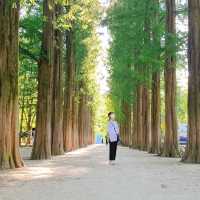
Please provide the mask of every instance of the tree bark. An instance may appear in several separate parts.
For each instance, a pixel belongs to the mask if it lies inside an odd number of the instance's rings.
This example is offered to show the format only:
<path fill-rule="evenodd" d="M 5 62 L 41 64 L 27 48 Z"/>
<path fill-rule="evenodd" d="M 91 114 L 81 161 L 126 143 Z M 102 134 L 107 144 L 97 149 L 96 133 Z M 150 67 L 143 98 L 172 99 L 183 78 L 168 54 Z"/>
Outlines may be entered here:
<path fill-rule="evenodd" d="M 160 72 L 153 72 L 152 77 L 152 95 L 151 112 L 151 137 L 150 142 L 149 153 L 158 154 L 160 154 Z"/>
<path fill-rule="evenodd" d="M 137 91 L 137 117 L 136 115 L 137 119 L 137 143 L 136 141 L 137 147 L 138 149 L 142 149 L 143 133 L 143 119 L 142 115 L 143 117 L 142 110 L 142 98 L 143 90 L 143 86 L 139 85 L 141 86 L 138 86 Z"/>
<path fill-rule="evenodd" d="M 83 94 L 81 94 L 79 106 L 78 124 L 79 124 L 78 128 L 79 132 L 78 130 L 79 134 L 79 147 L 83 147 L 84 145 L 84 131 L 85 133 L 84 125 L 86 113 L 86 106 L 87 106 L 85 102 L 85 95 Z"/>
<path fill-rule="evenodd" d="M 149 90 L 147 86 L 145 86 L 144 88 L 143 86 L 142 103 L 142 128 L 143 126 L 142 133 L 142 139 L 141 150 L 147 151 L 146 150 L 148 149 L 149 142 L 150 130 L 151 132 L 150 127 L 150 101 Z"/>
<path fill-rule="evenodd" d="M 63 36 L 62 32 L 58 27 L 55 31 L 55 39 L 54 52 L 53 81 L 53 94 L 52 99 L 53 97 L 52 104 L 52 145 L 51 147 L 52 155 L 60 155 L 64 154 L 63 141 L 63 128 L 62 130 L 63 124 Z M 55 6 L 55 13 L 56 19 L 57 21 L 62 14 L 62 7 L 58 2 Z"/>
<path fill-rule="evenodd" d="M 17 133 L 18 105 L 18 36 L 19 14 L 19 0 L 13 1 L 1 0 L 0 5 L 0 169 L 6 169 L 24 166 L 19 153 L 19 143 Z"/>
<path fill-rule="evenodd" d="M 23 95 L 21 103 L 21 110 L 20 123 L 20 133 L 23 132 L 23 123 L 24 119 L 25 105 L 25 100 L 24 95 Z"/>
<path fill-rule="evenodd" d="M 72 116 L 73 108 L 74 84 L 75 69 L 74 58 L 73 36 L 73 34 L 72 30 L 68 30 L 66 36 L 66 50 L 67 48 L 66 57 L 66 61 L 67 63 L 65 71 L 65 81 L 64 100 L 64 105 L 63 120 L 63 124 L 64 144 L 64 151 L 71 151 L 72 149 L 72 141 L 73 143 L 72 136 Z"/>
<path fill-rule="evenodd" d="M 142 139 L 141 150 L 147 151 L 149 146 L 149 142 L 151 130 L 151 126 L 150 105 L 150 93 L 149 89 L 150 77 L 150 72 L 151 74 L 149 63 L 146 63 L 145 66 L 142 67 L 142 73 L 144 77 L 144 82 L 142 86 L 143 87 L 142 96 L 142 124 L 143 128 L 142 133 Z M 151 4 L 147 1 L 145 7 L 145 11 L 146 15 L 144 21 L 144 27 L 145 33 L 144 42 L 144 46 L 149 47 L 149 45 L 151 42 L 151 30 L 150 23 L 151 25 L 150 16 L 150 12 L 149 14 Z"/>
<path fill-rule="evenodd" d="M 176 105 L 176 56 L 167 50 L 166 51 L 166 56 L 165 77 L 165 137 L 164 148 L 162 154 L 163 156 L 168 157 L 177 157 L 178 155 L 178 151 L 177 130 L 177 126 Z M 175 0 L 166 0 L 167 17 L 166 18 L 166 45 L 169 46 L 173 42 L 171 39 L 176 33 L 176 25 L 175 18 L 176 20 L 175 11 L 176 11 L 175 4 Z"/>
<path fill-rule="evenodd" d="M 78 149 L 79 147 L 78 128 L 78 114 L 79 110 L 78 107 L 79 109 L 78 96 L 78 90 L 76 89 L 77 85 L 74 84 L 75 88 L 73 89 L 76 90 L 72 93 L 74 93 L 73 99 L 72 114 L 72 130 L 73 146 L 73 150 Z"/>
<path fill-rule="evenodd" d="M 160 139 L 160 116 L 161 108 L 160 89 L 160 73 L 159 68 L 157 69 L 153 69 L 152 76 L 152 83 L 151 88 L 152 92 L 151 97 L 151 133 L 149 149 L 148 148 L 149 153 L 158 154 L 162 153 L 161 152 Z M 154 12 L 152 20 L 153 27 L 152 36 L 155 46 L 160 48 L 161 37 L 159 32 L 157 31 L 157 27 L 160 26 L 160 1 L 158 0 L 154 0 L 153 5 L 154 3 Z M 155 59 L 159 59 L 160 61 L 160 54 L 155 56 Z"/>
<path fill-rule="evenodd" d="M 190 0 L 189 2 L 188 0 L 189 8 L 189 39 L 188 58 L 189 70 L 188 101 L 188 139 L 189 139 L 184 157 L 183 158 L 184 162 L 196 163 L 200 163 L 200 45 L 199 41 L 200 35 L 200 1 L 198 0 Z"/>
<path fill-rule="evenodd" d="M 137 148 L 137 104 L 138 103 L 134 102 L 132 110 L 133 114 L 132 119 L 132 130 L 133 128 L 132 133 L 132 148 L 135 148 L 133 149 Z"/>
<path fill-rule="evenodd" d="M 34 142 L 34 145 L 32 153 L 32 159 L 49 159 L 51 156 L 51 128 L 52 94 L 53 71 L 54 57 L 54 29 L 53 25 L 54 19 L 54 0 L 44 0 L 43 5 L 43 14 L 45 19 L 43 23 L 42 51 L 40 60 L 39 64 L 38 81 L 38 98 L 37 109 L 36 130 L 36 134 Z"/>

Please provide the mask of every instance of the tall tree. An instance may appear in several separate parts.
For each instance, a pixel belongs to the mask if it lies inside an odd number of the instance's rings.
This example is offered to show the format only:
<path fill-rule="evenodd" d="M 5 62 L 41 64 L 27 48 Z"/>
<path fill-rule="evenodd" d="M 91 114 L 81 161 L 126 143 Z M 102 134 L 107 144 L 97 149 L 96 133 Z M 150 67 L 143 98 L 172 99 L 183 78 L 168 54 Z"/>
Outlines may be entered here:
<path fill-rule="evenodd" d="M 160 69 L 159 65 L 156 69 L 153 69 L 152 73 L 151 100 L 151 133 L 149 149 L 149 153 L 160 154 L 160 114 L 161 108 L 160 89 Z M 160 22 L 160 4 L 159 0 L 154 0 L 153 15 L 154 16 L 152 20 L 151 21 L 153 27 L 152 34 L 152 39 L 154 42 L 155 47 L 160 48 L 160 43 L 161 39 L 159 30 Z M 159 51 L 156 55 L 155 59 L 161 60 L 160 59 Z"/>
<path fill-rule="evenodd" d="M 78 85 L 74 83 L 73 94 L 74 94 L 73 97 L 72 115 L 72 131 L 73 135 L 72 136 L 73 140 L 72 141 L 73 146 L 73 150 L 78 148 L 79 146 L 79 140 L 78 136 L 79 138 L 78 129 L 79 131 L 78 126 L 79 126 L 78 121 L 79 106 Z M 76 76 L 73 78 L 77 79 Z"/>
<path fill-rule="evenodd" d="M 59 23 L 60 18 L 62 17 L 63 11 L 62 5 L 58 2 L 55 6 L 55 16 L 57 24 L 54 35 L 55 39 L 54 50 L 54 55 L 53 76 L 53 92 L 52 99 L 53 97 L 52 104 L 52 155 L 60 155 L 64 153 L 63 144 L 63 77 L 64 79 L 63 72 L 63 34 L 60 26 Z"/>
<path fill-rule="evenodd" d="M 54 22 L 54 0 L 43 0 L 43 14 L 44 18 L 43 25 L 42 44 L 41 55 L 39 63 L 38 82 L 38 95 L 36 123 L 36 135 L 33 148 L 32 155 L 32 159 L 49 159 L 51 156 L 51 125 L 52 95 L 53 70 L 54 58 Z"/>
<path fill-rule="evenodd" d="M 150 98 L 149 81 L 151 76 L 150 75 L 150 65 L 147 63 L 145 63 L 145 65 L 143 68 L 144 77 L 144 81 L 145 83 L 143 87 L 142 102 L 142 113 L 143 117 L 142 122 L 143 129 L 142 138 L 142 150 L 147 150 L 149 146 L 150 136 L 151 131 L 150 108 Z M 152 5 L 147 1 L 145 1 L 145 6 L 144 4 L 145 9 L 144 24 L 144 29 L 146 34 L 144 36 L 144 46 L 145 46 L 147 50 L 149 46 L 150 46 L 151 38 L 151 17 L 150 13 L 152 8 L 150 6 Z"/>
<path fill-rule="evenodd" d="M 64 105 L 63 120 L 63 124 L 64 144 L 64 150 L 67 151 L 71 151 L 72 149 L 72 118 L 73 100 L 73 96 L 74 76 L 75 72 L 74 70 L 75 66 L 74 61 L 74 51 L 73 36 L 73 32 L 72 30 L 68 30 L 66 34 L 66 60 L 67 64 L 64 66 L 66 66 L 65 71 L 65 80 Z"/>
<path fill-rule="evenodd" d="M 176 57 L 175 53 L 172 53 L 173 51 L 172 47 L 173 41 L 176 35 L 176 9 L 175 0 L 166 0 L 166 53 L 165 74 L 164 72 L 165 80 L 165 137 L 164 148 L 162 154 L 163 156 L 170 157 L 176 157 L 178 154 L 177 127 L 176 104 Z"/>
<path fill-rule="evenodd" d="M 17 131 L 18 99 L 18 37 L 19 15 L 19 1 L 17 0 L 13 1 L 3 0 L 0 3 L 0 168 L 4 169 L 24 166 L 19 153 Z"/>
<path fill-rule="evenodd" d="M 151 113 L 151 137 L 149 149 L 149 153 L 160 154 L 160 105 L 161 107 L 160 98 L 160 73 L 158 72 L 154 72 L 152 76 L 152 96 Z"/>
<path fill-rule="evenodd" d="M 86 111 L 86 106 L 88 105 L 85 105 L 86 101 L 85 102 L 86 98 L 84 94 L 79 94 L 81 95 L 80 97 L 79 112 L 78 117 L 78 121 L 79 127 L 78 125 L 79 139 L 79 145 L 80 147 L 84 147 L 84 136 L 85 130 L 84 128 L 86 127 L 84 127 Z M 81 83 L 81 87 L 83 86 Z"/>
<path fill-rule="evenodd" d="M 200 23 L 199 25 L 200 17 L 200 4 L 199 0 L 190 0 L 188 1 L 189 9 L 189 46 L 188 50 L 189 72 L 189 79 L 188 96 L 189 94 L 188 101 L 188 138 L 189 140 L 187 146 L 186 152 L 183 159 L 185 162 L 200 163 L 200 59 L 199 61 L 200 55 L 200 45 L 199 41 L 200 35 Z"/>

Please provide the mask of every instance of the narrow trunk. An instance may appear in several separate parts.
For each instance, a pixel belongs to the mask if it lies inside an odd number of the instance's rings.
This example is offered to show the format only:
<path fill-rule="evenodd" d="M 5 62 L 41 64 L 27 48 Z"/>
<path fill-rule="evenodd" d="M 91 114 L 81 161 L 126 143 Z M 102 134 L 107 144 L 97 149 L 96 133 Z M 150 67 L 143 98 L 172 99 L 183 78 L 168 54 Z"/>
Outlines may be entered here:
<path fill-rule="evenodd" d="M 78 90 L 75 88 L 73 99 L 72 114 L 72 131 L 73 145 L 73 149 L 77 149 L 79 146 L 78 130 L 78 113 L 79 109 L 78 111 L 79 106 L 78 99 Z"/>
<path fill-rule="evenodd" d="M 63 128 L 62 130 L 63 124 L 63 59 L 63 35 L 61 30 L 57 29 L 56 29 L 54 35 L 55 33 L 55 43 L 54 52 L 53 81 L 53 87 L 52 114 L 52 145 L 51 147 L 52 155 L 61 155 L 64 153 L 63 144 Z M 55 7 L 56 19 L 60 19 L 59 18 L 62 14 L 62 6 L 58 3 Z"/>
<path fill-rule="evenodd" d="M 128 103 L 124 103 L 124 132 L 125 138 L 124 143 L 126 146 L 130 146 L 131 142 L 130 138 L 132 130 L 131 132 L 131 107 Z"/>
<path fill-rule="evenodd" d="M 146 87 L 143 88 L 142 101 L 142 127 L 143 125 L 142 134 L 142 139 L 141 150 L 142 150 L 146 151 L 148 148 L 149 143 L 150 129 L 150 104 L 149 89 Z"/>
<path fill-rule="evenodd" d="M 136 102 L 134 102 L 133 107 L 133 111 L 131 112 L 133 112 L 132 116 L 133 114 L 132 119 L 132 125 L 133 123 L 132 128 L 132 148 L 135 148 L 133 149 L 137 148 L 137 108 L 136 104 L 137 106 Z"/>
<path fill-rule="evenodd" d="M 20 133 L 23 132 L 23 124 L 24 118 L 25 104 L 25 99 L 23 95 L 22 100 L 21 104 L 22 103 L 21 107 L 21 111 L 20 122 Z"/>
<path fill-rule="evenodd" d="M 88 98 L 86 94 L 85 96 L 85 100 L 84 104 L 85 108 L 84 119 L 84 124 L 83 122 L 84 126 L 83 125 L 84 129 L 84 134 L 83 132 L 84 136 L 82 137 L 84 137 L 83 142 L 85 147 L 86 146 L 88 145 L 88 138 L 89 132 L 88 134 L 89 130 L 88 128 L 89 120 L 89 110 L 87 104 Z"/>
<path fill-rule="evenodd" d="M 84 137 L 83 139 L 84 135 L 84 126 L 85 110 L 85 106 L 86 106 L 84 101 L 85 99 L 83 94 L 81 94 L 79 106 L 79 111 L 78 120 L 79 128 L 78 126 L 79 138 L 79 147 L 83 147 L 84 141 L 83 143 Z"/>
<path fill-rule="evenodd" d="M 63 120 L 63 124 L 64 144 L 64 151 L 71 151 L 72 149 L 72 125 L 73 121 L 72 123 L 73 96 L 74 90 L 73 91 L 74 85 L 74 81 L 75 69 L 74 60 L 73 35 L 72 30 L 68 31 L 67 30 L 66 41 L 66 47 L 67 51 L 66 56 L 67 62 L 65 72 L 65 81 L 64 100 L 64 105 Z"/>
<path fill-rule="evenodd" d="M 158 154 L 160 154 L 160 72 L 154 72 L 152 76 L 152 95 L 151 112 L 151 140 L 149 149 L 149 153 Z"/>
<path fill-rule="evenodd" d="M 156 69 L 152 72 L 152 83 L 151 88 L 152 92 L 151 97 L 151 133 L 149 149 L 149 153 L 158 154 L 162 153 L 160 151 L 160 117 L 161 107 L 160 90 L 160 73 L 159 69 L 160 68 Z M 153 28 L 152 35 L 155 46 L 160 48 L 160 42 L 161 40 L 160 35 L 157 30 L 157 27 L 160 26 L 160 4 L 159 0 L 154 0 L 154 14 L 152 20 Z M 160 55 L 156 55 L 155 58 L 160 60 Z"/>
<path fill-rule="evenodd" d="M 27 130 L 31 130 L 32 128 L 32 116 L 33 118 L 32 113 L 32 109 L 33 99 L 30 100 L 29 98 L 27 101 L 28 108 L 27 113 L 27 119 L 26 128 Z"/>
<path fill-rule="evenodd" d="M 200 45 L 199 41 L 200 35 L 200 5 L 198 0 L 190 0 L 189 2 L 188 0 L 189 6 L 189 45 L 188 52 L 189 70 L 188 101 L 188 137 L 189 141 L 188 142 L 186 151 L 183 159 L 185 162 L 196 163 L 200 163 L 200 58 Z"/>
<path fill-rule="evenodd" d="M 137 140 L 136 144 L 138 149 L 142 149 L 143 132 L 143 122 L 142 117 L 143 119 L 142 114 L 143 116 L 142 111 L 142 100 L 143 88 L 140 84 L 140 86 L 138 86 L 137 93 L 137 112 L 136 116 L 137 120 Z"/>
<path fill-rule="evenodd" d="M 17 133 L 18 104 L 18 36 L 19 14 L 19 1 L 17 0 L 12 3 L 6 0 L 2 0 L 0 3 L 0 169 L 6 169 L 24 166 L 19 153 L 19 143 Z"/>
<path fill-rule="evenodd" d="M 166 57 L 165 78 L 165 140 L 164 147 L 162 155 L 166 157 L 174 157 L 178 156 L 178 151 L 177 130 L 177 126 L 176 105 L 176 56 L 167 50 L 166 51 Z M 175 35 L 176 34 L 175 11 L 175 0 L 166 0 L 167 15 L 166 20 L 166 45 L 169 46 L 173 42 L 172 39 Z"/>
<path fill-rule="evenodd" d="M 142 124 L 143 128 L 142 133 L 142 140 L 141 149 L 145 151 L 148 150 L 149 144 L 149 139 L 151 131 L 150 109 L 150 93 L 149 88 L 150 72 L 150 68 L 149 64 L 146 63 L 144 67 L 143 65 L 142 73 L 144 77 L 143 89 L 142 94 Z M 147 49 L 148 48 L 151 42 L 150 17 L 150 12 L 149 14 L 151 4 L 147 1 L 146 2 L 145 8 L 146 12 L 145 12 L 146 14 L 144 24 L 145 35 L 144 40 L 144 47 L 145 45 Z"/>
<path fill-rule="evenodd" d="M 38 81 L 38 99 L 37 108 L 36 131 L 36 136 L 34 141 L 34 145 L 32 153 L 32 159 L 49 159 L 51 156 L 51 123 L 52 97 L 53 67 L 54 61 L 53 56 L 54 58 L 54 30 L 53 26 L 54 16 L 54 0 L 44 0 L 43 5 L 43 14 L 45 18 L 43 26 L 42 49 L 41 56 L 39 64 Z"/>

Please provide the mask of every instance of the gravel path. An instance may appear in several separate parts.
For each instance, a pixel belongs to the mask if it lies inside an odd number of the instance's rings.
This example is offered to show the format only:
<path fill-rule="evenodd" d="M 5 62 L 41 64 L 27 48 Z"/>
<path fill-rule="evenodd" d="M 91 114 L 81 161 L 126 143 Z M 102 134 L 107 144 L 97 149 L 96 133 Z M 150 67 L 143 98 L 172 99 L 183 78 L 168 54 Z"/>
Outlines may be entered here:
<path fill-rule="evenodd" d="M 45 161 L 35 161 L 25 160 L 26 167 L 21 169 L 0 172 L 0 200 L 123 200 L 196 200 L 200 199 L 200 165 L 181 164 L 178 159 L 170 159 L 162 158 L 145 153 L 133 150 L 123 147 L 119 147 L 117 164 L 113 166 L 108 165 L 107 158 L 108 149 L 103 145 L 93 145 L 86 148 L 69 153 L 62 156 L 55 157 L 51 160 Z M 27 158 L 29 150 L 23 148 L 23 152 Z"/>

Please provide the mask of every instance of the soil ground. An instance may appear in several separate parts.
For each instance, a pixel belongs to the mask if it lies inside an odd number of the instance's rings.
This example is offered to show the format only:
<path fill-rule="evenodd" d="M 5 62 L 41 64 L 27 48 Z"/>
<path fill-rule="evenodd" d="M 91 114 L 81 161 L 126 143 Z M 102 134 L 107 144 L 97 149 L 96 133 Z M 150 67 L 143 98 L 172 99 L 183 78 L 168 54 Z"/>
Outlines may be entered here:
<path fill-rule="evenodd" d="M 93 145 L 86 148 L 71 152 L 61 156 L 55 157 L 51 160 L 41 161 L 32 161 L 27 159 L 30 153 L 30 148 L 23 148 L 22 153 L 25 160 L 26 167 L 20 169 L 4 171 L 0 171 L 0 200 L 123 200 L 198 200 L 200 197 L 200 165 L 184 164 L 177 159 L 162 158 L 157 156 L 123 147 L 118 147 L 117 163 L 113 166 L 108 165 L 107 156 L 108 158 L 108 148 L 104 145 Z"/>

